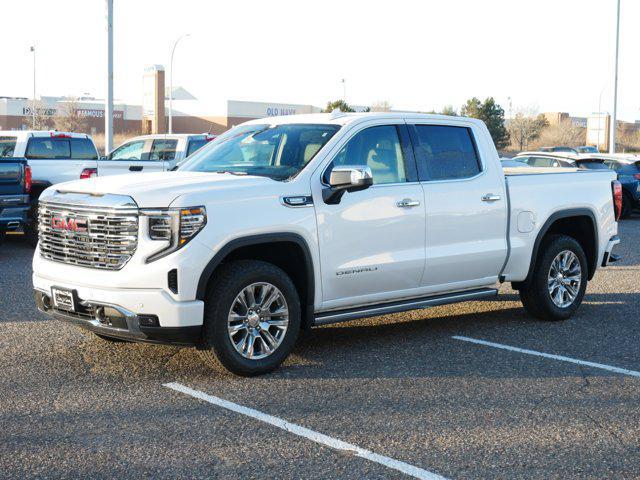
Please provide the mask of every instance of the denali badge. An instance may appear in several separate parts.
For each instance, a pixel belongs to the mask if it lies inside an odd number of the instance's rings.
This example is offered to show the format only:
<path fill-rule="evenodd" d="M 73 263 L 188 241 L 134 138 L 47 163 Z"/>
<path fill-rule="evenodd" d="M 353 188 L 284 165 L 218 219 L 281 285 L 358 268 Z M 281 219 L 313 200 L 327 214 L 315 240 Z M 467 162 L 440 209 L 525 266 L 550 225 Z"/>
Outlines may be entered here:
<path fill-rule="evenodd" d="M 354 268 L 345 270 L 342 270 L 336 271 L 336 275 L 338 276 L 356 274 L 367 272 L 373 272 L 378 270 L 378 267 L 362 267 L 358 268 Z"/>
<path fill-rule="evenodd" d="M 87 219 L 77 218 L 70 218 L 58 216 L 53 216 L 51 219 L 51 228 L 55 230 L 63 230 L 77 232 L 87 232 Z"/>

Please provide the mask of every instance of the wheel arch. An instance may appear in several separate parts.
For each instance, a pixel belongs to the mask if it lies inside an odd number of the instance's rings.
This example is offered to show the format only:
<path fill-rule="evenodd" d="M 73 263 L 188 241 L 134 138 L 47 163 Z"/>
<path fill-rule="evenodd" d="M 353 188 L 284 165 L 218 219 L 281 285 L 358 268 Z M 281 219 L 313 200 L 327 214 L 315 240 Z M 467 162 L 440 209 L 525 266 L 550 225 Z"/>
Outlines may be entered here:
<path fill-rule="evenodd" d="M 299 293 L 302 309 L 302 324 L 304 328 L 310 327 L 313 320 L 315 295 L 315 275 L 311 253 L 306 240 L 299 234 L 289 232 L 252 235 L 231 240 L 221 248 L 207 264 L 201 274 L 197 286 L 196 299 L 204 301 L 206 297 L 208 287 L 217 269 L 226 262 L 238 259 L 251 259 L 267 261 L 283 269 L 292 279 Z M 297 261 L 302 261 L 303 270 L 298 269 Z"/>
<path fill-rule="evenodd" d="M 548 234 L 565 234 L 574 238 L 582 247 L 587 257 L 588 267 L 588 280 L 592 279 L 597 268 L 599 247 L 598 225 L 595 214 L 589 208 L 580 208 L 576 209 L 570 209 L 554 212 L 545 222 L 538 233 L 534 242 L 530 263 L 527 275 L 524 281 L 518 282 L 512 282 L 514 289 L 518 289 L 529 284 L 531 280 L 536 263 L 538 259 L 540 247 L 543 241 Z"/>

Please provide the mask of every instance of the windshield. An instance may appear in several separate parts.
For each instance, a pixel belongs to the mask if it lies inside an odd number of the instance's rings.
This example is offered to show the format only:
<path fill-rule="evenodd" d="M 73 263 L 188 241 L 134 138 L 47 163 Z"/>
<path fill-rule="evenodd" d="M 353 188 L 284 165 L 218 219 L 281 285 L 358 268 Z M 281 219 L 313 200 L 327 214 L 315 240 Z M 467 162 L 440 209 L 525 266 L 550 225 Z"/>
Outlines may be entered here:
<path fill-rule="evenodd" d="M 178 169 L 182 171 L 219 172 L 264 176 L 277 180 L 285 180 L 291 178 L 300 172 L 337 131 L 341 127 L 334 125 L 310 124 L 283 124 L 281 125 L 242 125 L 226 132 L 195 153 Z"/>

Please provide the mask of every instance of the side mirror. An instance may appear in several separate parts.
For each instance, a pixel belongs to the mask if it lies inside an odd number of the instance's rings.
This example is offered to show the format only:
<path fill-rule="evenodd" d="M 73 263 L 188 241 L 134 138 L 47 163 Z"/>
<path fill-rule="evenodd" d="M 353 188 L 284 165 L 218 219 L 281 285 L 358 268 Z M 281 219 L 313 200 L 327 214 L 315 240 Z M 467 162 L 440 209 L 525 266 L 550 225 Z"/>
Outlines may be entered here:
<path fill-rule="evenodd" d="M 345 192 L 354 192 L 366 189 L 373 185 L 373 177 L 370 167 L 366 166 L 345 166 L 334 167 L 330 174 L 329 183 L 329 187 L 323 190 L 323 200 L 328 204 L 338 204 Z"/>

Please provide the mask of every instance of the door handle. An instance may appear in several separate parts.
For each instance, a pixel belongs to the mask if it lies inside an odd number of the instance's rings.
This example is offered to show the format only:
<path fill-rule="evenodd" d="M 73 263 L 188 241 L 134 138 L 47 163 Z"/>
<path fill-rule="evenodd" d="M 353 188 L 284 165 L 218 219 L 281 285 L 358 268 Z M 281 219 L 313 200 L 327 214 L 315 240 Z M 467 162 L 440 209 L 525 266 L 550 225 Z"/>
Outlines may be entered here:
<path fill-rule="evenodd" d="M 482 201 L 487 202 L 493 202 L 501 200 L 501 196 L 495 194 L 490 193 L 483 195 L 481 198 Z"/>
<path fill-rule="evenodd" d="M 397 202 L 397 207 L 404 208 L 414 207 L 420 205 L 420 201 L 412 200 L 407 198 Z"/>
<path fill-rule="evenodd" d="M 133 165 L 129 167 L 129 171 L 141 171 L 143 170 L 143 166 L 133 166 Z"/>

